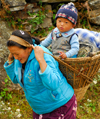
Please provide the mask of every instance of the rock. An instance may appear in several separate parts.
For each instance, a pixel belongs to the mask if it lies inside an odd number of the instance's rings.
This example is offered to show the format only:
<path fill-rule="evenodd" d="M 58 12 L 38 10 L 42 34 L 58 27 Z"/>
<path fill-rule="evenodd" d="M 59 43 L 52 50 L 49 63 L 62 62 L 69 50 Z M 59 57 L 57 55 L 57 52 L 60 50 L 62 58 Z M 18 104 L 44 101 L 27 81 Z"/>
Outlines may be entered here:
<path fill-rule="evenodd" d="M 0 20 L 0 88 L 1 90 L 4 86 L 3 81 L 4 83 L 4 80 L 7 76 L 6 72 L 3 66 L 4 63 L 7 59 L 9 53 L 8 49 L 6 45 L 6 43 L 12 32 L 12 31 L 11 27 L 10 29 L 7 23 L 3 21 Z"/>
<path fill-rule="evenodd" d="M 47 12 L 46 16 L 50 18 L 54 17 L 53 16 L 52 6 L 51 5 L 47 5 L 46 4 L 45 9 Z"/>
<path fill-rule="evenodd" d="M 25 0 L 5 0 L 5 3 L 10 5 L 9 6 L 11 12 L 16 11 L 23 10 L 25 8 L 26 2 Z"/>
<path fill-rule="evenodd" d="M 3 68 L 4 60 L 4 59 L 0 57 L 0 89 L 4 88 L 4 84 L 3 83 L 5 78 L 7 77 L 5 69 Z"/>
<path fill-rule="evenodd" d="M 5 0 L 5 3 L 9 4 L 11 8 L 12 7 L 18 6 L 22 6 L 26 5 L 26 1 L 24 0 Z"/>
<path fill-rule="evenodd" d="M 50 3 L 63 2 L 74 2 L 78 0 L 41 0 L 43 2 Z M 39 2 L 40 0 L 36 0 Z"/>
<path fill-rule="evenodd" d="M 16 7 L 10 8 L 11 13 L 12 12 L 22 10 L 26 7 L 24 6 L 18 6 Z"/>
<path fill-rule="evenodd" d="M 100 25 L 100 0 L 88 0 L 88 3 L 91 9 L 91 11 L 89 13 L 89 19 L 90 23 L 97 24 L 95 25 Z"/>
<path fill-rule="evenodd" d="M 89 12 L 90 17 L 93 18 L 91 17 L 96 17 L 100 15 L 100 9 L 96 9 L 98 10 L 93 10 Z"/>
<path fill-rule="evenodd" d="M 1 0 L 0 1 L 0 9 L 1 7 Z"/>
<path fill-rule="evenodd" d="M 33 13 L 37 13 L 37 12 L 41 11 L 41 8 L 33 8 L 32 11 Z"/>
<path fill-rule="evenodd" d="M 5 82 L 4 81 L 6 77 L 7 79 L 7 74 L 3 66 L 8 57 L 9 52 L 7 46 L 6 45 L 7 41 L 12 33 L 13 29 L 12 28 L 8 26 L 7 22 L 5 22 L 0 19 L 0 90 L 4 88 L 5 86 Z M 18 89 L 21 87 L 12 83 L 11 86 L 11 87 L 14 91 L 14 89 Z"/>
<path fill-rule="evenodd" d="M 42 21 L 44 22 L 40 25 L 40 28 L 50 28 L 48 27 L 52 26 L 52 22 L 51 18 L 46 18 Z"/>
<path fill-rule="evenodd" d="M 27 4 L 26 9 L 31 10 L 34 6 L 34 4 Z"/>
<path fill-rule="evenodd" d="M 90 22 L 97 25 L 100 25 L 100 15 L 96 16 L 98 17 L 94 17 L 90 18 Z"/>
<path fill-rule="evenodd" d="M 93 10 L 99 9 L 100 7 L 100 0 L 88 0 L 89 5 L 92 9 Z"/>

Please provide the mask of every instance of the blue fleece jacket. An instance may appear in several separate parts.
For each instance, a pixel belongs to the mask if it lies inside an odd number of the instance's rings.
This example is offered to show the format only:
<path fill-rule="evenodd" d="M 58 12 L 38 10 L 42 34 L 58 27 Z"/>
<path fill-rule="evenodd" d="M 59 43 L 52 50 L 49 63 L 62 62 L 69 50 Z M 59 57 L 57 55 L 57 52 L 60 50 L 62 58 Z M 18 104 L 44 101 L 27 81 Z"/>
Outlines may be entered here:
<path fill-rule="evenodd" d="M 13 83 L 19 83 L 20 85 L 23 89 L 25 93 L 26 98 L 30 106 L 32 107 L 33 111 L 37 113 L 37 114 L 41 114 L 48 113 L 54 110 L 67 103 L 72 97 L 74 93 L 74 91 L 72 87 L 67 83 L 67 81 L 59 69 L 59 65 L 58 63 L 52 56 L 45 53 L 44 54 L 44 58 L 47 64 L 47 66 L 44 72 L 43 73 L 41 72 L 39 64 L 35 57 L 34 50 L 32 50 L 32 51 L 25 66 L 25 69 L 23 78 L 24 86 L 21 81 L 22 76 L 21 73 L 22 65 L 18 60 L 14 60 L 14 62 L 10 65 L 8 65 L 7 61 L 4 65 L 4 67 L 6 71 Z M 40 45 L 40 47 L 42 47 L 44 51 L 50 53 L 49 50 L 44 47 Z"/>

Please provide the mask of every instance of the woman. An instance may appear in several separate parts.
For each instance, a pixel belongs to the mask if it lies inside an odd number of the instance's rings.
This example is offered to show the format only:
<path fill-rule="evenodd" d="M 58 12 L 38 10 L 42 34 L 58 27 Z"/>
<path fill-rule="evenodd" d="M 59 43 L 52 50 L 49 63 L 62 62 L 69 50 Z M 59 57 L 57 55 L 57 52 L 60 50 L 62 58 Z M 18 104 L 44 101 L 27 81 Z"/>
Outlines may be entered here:
<path fill-rule="evenodd" d="M 30 106 L 32 107 L 33 111 L 33 119 L 75 119 L 76 117 L 77 103 L 73 88 L 68 84 L 65 78 L 59 69 L 59 67 L 58 62 L 50 55 L 43 52 L 46 52 L 51 54 L 49 50 L 42 46 L 36 44 L 39 44 L 36 39 L 32 39 L 32 37 L 26 32 L 21 30 L 17 30 L 12 33 L 12 34 L 7 43 L 8 48 L 10 52 L 9 57 L 8 55 L 8 60 L 4 65 L 4 67 L 12 82 L 16 84 L 19 83 L 20 85 L 23 89 L 27 100 Z"/>

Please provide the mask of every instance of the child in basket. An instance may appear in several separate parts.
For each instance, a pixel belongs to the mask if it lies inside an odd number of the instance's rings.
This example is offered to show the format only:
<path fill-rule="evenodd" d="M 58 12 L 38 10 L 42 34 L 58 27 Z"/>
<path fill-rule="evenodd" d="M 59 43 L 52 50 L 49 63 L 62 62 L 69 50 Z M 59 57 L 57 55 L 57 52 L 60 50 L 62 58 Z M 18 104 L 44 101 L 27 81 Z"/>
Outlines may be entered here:
<path fill-rule="evenodd" d="M 77 56 L 79 49 L 79 44 L 77 35 L 74 32 L 74 28 L 76 24 L 78 14 L 77 16 L 77 10 L 72 2 L 66 5 L 62 5 L 58 11 L 56 15 L 56 26 L 57 26 L 48 36 L 45 40 L 41 42 L 41 46 L 42 45 L 46 47 L 48 47 L 51 43 L 52 45 L 52 53 L 57 56 L 59 56 L 63 59 L 69 57 L 73 57 L 73 58 L 77 57 Z"/>

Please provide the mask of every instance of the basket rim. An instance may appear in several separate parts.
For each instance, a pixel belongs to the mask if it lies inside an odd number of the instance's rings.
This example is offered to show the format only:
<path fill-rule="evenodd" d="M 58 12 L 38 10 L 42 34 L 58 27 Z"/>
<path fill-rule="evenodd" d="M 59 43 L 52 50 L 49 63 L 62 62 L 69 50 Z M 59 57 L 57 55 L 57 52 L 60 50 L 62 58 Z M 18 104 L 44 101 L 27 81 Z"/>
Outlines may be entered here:
<path fill-rule="evenodd" d="M 86 61 L 95 60 L 99 58 L 100 58 L 100 54 L 99 54 L 97 55 L 96 55 L 92 57 L 83 57 L 71 58 L 67 58 L 62 61 L 66 61 L 64 62 L 68 61 Z"/>

